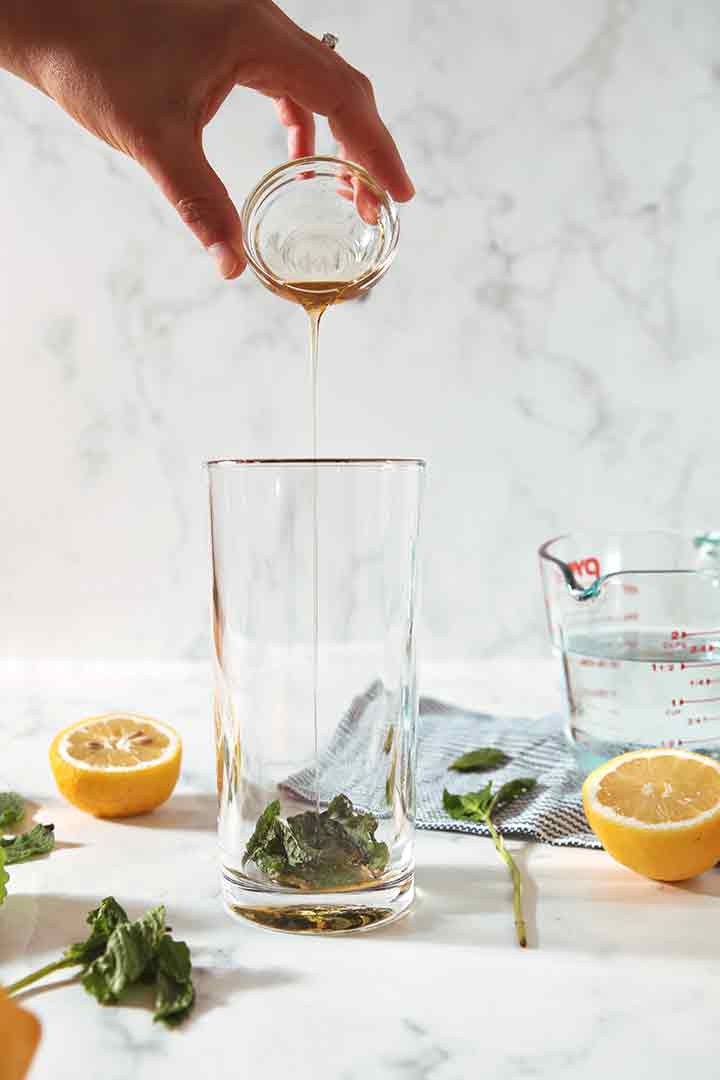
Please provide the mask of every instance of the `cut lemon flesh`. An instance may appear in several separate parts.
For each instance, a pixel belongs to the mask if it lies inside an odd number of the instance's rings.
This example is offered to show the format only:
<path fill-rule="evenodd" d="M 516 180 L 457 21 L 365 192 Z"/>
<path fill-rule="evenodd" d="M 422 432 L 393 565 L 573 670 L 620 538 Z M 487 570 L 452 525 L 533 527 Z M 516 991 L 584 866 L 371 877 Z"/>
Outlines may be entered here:
<path fill-rule="evenodd" d="M 141 768 L 151 763 L 160 761 L 174 751 L 178 736 L 164 729 L 155 721 L 131 715 L 116 714 L 83 723 L 66 731 L 60 741 L 58 751 L 65 760 L 91 768 Z"/>
<path fill-rule="evenodd" d="M 59 789 L 68 801 L 80 809 L 99 817 L 124 817 L 146 812 L 158 806 L 171 795 L 178 778 L 181 759 L 181 743 L 179 735 L 170 727 L 148 717 L 131 714 L 108 714 L 81 721 L 62 731 L 56 736 L 50 748 L 50 763 Z"/>
<path fill-rule="evenodd" d="M 709 757 L 687 751 L 667 749 L 655 749 L 628 753 L 605 763 L 589 775 L 582 786 L 583 802 L 589 824 L 608 852 L 621 863 L 649 877 L 661 880 L 682 880 L 707 870 L 720 858 L 720 764 Z"/>

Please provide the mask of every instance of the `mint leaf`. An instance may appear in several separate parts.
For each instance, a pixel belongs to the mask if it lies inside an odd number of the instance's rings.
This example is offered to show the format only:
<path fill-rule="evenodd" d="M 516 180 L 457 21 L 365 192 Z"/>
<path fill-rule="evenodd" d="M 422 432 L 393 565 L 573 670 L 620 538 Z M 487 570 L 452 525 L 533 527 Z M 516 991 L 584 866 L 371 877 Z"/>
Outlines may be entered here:
<path fill-rule="evenodd" d="M 84 988 L 102 1004 L 114 1004 L 126 988 L 136 982 L 155 961 L 161 939 L 165 931 L 165 907 L 160 905 L 135 922 L 122 922 L 117 925 L 108 938 L 104 952 L 99 956 L 83 971 L 81 979 Z"/>
<path fill-rule="evenodd" d="M 443 807 L 448 814 L 455 819 L 461 819 L 465 817 L 465 810 L 463 805 L 462 796 L 458 794 L 453 794 L 444 788 L 443 797 Z"/>
<path fill-rule="evenodd" d="M 508 782 L 501 787 L 497 793 L 493 801 L 493 807 L 500 807 L 533 790 L 537 784 L 537 780 L 532 777 L 523 777 Z"/>
<path fill-rule="evenodd" d="M 490 747 L 482 747 L 464 754 L 459 757 L 448 766 L 449 769 L 464 772 L 482 772 L 498 768 L 508 763 L 510 759 L 503 751 Z"/>
<path fill-rule="evenodd" d="M 10 827 L 20 822 L 23 818 L 25 814 L 25 810 L 24 801 L 21 796 L 13 792 L 7 792 L 5 793 L 0 793 L 0 829 Z"/>
<path fill-rule="evenodd" d="M 0 846 L 5 852 L 5 861 L 7 865 L 26 861 L 36 856 L 49 853 L 53 848 L 55 843 L 54 834 L 54 825 L 43 825 L 39 824 L 27 832 L 17 836 L 0 839 Z"/>
<path fill-rule="evenodd" d="M 103 952 L 107 944 L 108 939 L 115 928 L 121 923 L 129 922 L 127 914 L 114 898 L 108 897 L 103 900 L 99 906 L 88 914 L 86 921 L 92 928 L 89 936 L 85 941 L 73 944 L 66 949 L 62 959 L 73 963 L 86 965 L 90 963 Z"/>
<path fill-rule="evenodd" d="M 372 814 L 356 811 L 348 798 L 341 794 L 334 798 L 324 812 L 309 811 L 289 817 L 286 821 L 279 817 L 281 804 L 276 800 L 269 804 L 260 816 L 244 853 L 243 865 L 251 859 L 260 871 L 273 881 L 301 888 L 330 888 L 374 880 L 382 874 L 389 860 L 388 846 L 374 839 L 379 822 Z"/>
<path fill-rule="evenodd" d="M 374 842 L 371 846 L 367 861 L 367 865 L 369 869 L 379 875 L 385 868 L 389 860 L 390 855 L 388 846 L 383 842 Z"/>
<path fill-rule="evenodd" d="M 0 848 L 0 906 L 4 903 L 7 893 L 6 885 L 9 880 L 9 876 L 4 869 L 6 858 L 4 849 Z"/>
<path fill-rule="evenodd" d="M 277 820 L 278 838 L 282 846 L 285 861 L 288 867 L 293 868 L 303 867 L 314 860 L 314 850 L 306 840 L 299 827 L 295 833 L 289 821 Z M 310 842 L 314 841 L 315 837 L 311 835 Z M 297 819 L 292 819 L 294 823 Z"/>
<path fill-rule="evenodd" d="M 194 989 L 191 978 L 191 961 L 189 949 L 185 942 L 174 940 L 169 934 L 165 934 L 160 942 L 157 955 L 157 968 L 156 991 L 154 1020 L 174 1026 L 187 1016 L 194 1002 Z"/>
<path fill-rule="evenodd" d="M 270 847 L 277 831 L 276 823 L 280 813 L 280 804 L 278 800 L 274 800 L 265 809 L 257 820 L 255 829 L 246 846 L 243 861 L 243 866 L 250 860 L 256 861 L 255 857 L 256 853 L 266 850 Z"/>
<path fill-rule="evenodd" d="M 447 813 L 455 819 L 465 819 L 480 822 L 484 821 L 491 807 L 493 801 L 492 788 L 492 782 L 488 781 L 484 788 L 476 792 L 463 794 L 454 794 L 445 789 L 443 795 L 443 806 Z"/>
<path fill-rule="evenodd" d="M 345 795 L 341 794 L 334 798 L 328 806 L 327 815 L 339 823 L 358 845 L 363 852 L 370 850 L 374 841 L 374 836 L 379 822 L 372 814 L 355 811 L 351 802 Z"/>
<path fill-rule="evenodd" d="M 130 921 L 128 915 L 119 903 L 112 897 L 106 897 L 99 906 L 88 914 L 86 921 L 92 928 L 91 940 L 97 936 L 105 936 L 106 940 L 119 923 Z"/>

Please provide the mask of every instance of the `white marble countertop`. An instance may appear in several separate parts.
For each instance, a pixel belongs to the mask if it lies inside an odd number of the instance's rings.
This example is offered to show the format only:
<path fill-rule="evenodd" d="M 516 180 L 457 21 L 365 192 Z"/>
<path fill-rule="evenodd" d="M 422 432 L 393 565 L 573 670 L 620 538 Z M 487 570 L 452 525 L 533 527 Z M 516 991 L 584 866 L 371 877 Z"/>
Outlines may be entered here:
<path fill-rule="evenodd" d="M 0 671 L 0 780 L 26 794 L 39 821 L 54 821 L 59 847 L 49 858 L 11 868 L 11 892 L 0 914 L 0 962 L 4 982 L 55 958 L 69 942 L 84 937 L 83 918 L 103 895 L 114 894 L 133 916 L 155 903 L 165 902 L 174 933 L 191 944 L 199 1000 L 192 1019 L 175 1032 L 153 1024 L 145 1008 L 101 1008 L 79 987 L 57 976 L 58 988 L 29 992 L 24 1001 L 43 1021 L 44 1037 L 31 1074 L 32 1080 L 160 1080 L 182 1077 L 340 1080 L 462 1080 L 475 1075 L 498 1080 L 629 1077 L 662 1080 L 684 1073 L 708 1076 L 716 1072 L 718 871 L 681 886 L 650 883 L 613 863 L 604 853 L 513 844 L 526 880 L 525 901 L 531 947 L 524 952 L 514 944 L 508 880 L 490 842 L 476 837 L 419 833 L 417 847 L 419 897 L 414 914 L 391 927 L 355 937 L 320 939 L 275 934 L 231 921 L 221 910 L 215 852 L 208 681 L 201 665 L 73 666 L 8 664 Z M 175 724 L 185 740 L 185 767 L 174 799 L 153 815 L 123 823 L 98 821 L 74 811 L 57 796 L 46 759 L 50 737 L 61 726 L 86 715 L 115 708 L 148 712 Z M 508 713 L 538 713 L 558 705 L 552 666 L 539 662 L 486 663 L 481 673 L 447 667 L 423 674 L 425 692 Z"/>

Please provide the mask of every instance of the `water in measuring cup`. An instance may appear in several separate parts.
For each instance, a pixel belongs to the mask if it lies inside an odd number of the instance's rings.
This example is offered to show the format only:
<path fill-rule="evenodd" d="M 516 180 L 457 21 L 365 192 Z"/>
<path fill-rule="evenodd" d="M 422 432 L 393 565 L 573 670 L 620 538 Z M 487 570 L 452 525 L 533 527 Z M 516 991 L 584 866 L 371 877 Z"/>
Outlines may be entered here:
<path fill-rule="evenodd" d="M 686 748 L 720 757 L 720 629 L 700 631 L 640 629 L 632 630 L 598 626 L 591 631 L 566 635 L 562 658 L 567 714 L 567 731 L 581 769 L 587 772 L 605 760 L 629 750 L 661 746 Z"/>

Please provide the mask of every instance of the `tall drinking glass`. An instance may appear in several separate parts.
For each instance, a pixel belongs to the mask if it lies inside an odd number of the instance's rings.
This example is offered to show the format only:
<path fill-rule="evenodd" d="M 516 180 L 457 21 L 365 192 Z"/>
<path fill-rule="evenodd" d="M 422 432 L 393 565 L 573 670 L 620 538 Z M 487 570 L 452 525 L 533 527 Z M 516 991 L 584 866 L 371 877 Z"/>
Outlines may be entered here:
<path fill-rule="evenodd" d="M 209 463 L 213 591 L 213 619 L 219 835 L 225 905 L 231 913 L 269 928 L 300 932 L 345 932 L 379 925 L 404 914 L 413 900 L 415 787 L 417 548 L 424 469 L 422 460 L 351 460 L 215 461 Z"/>

